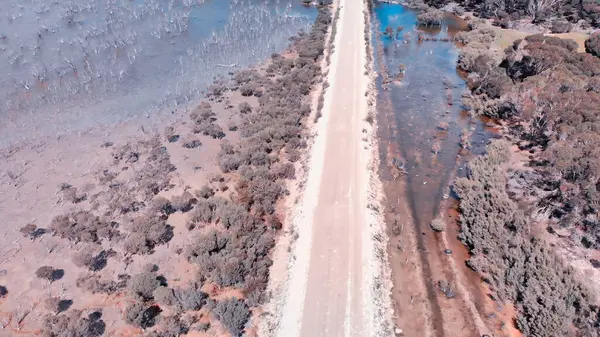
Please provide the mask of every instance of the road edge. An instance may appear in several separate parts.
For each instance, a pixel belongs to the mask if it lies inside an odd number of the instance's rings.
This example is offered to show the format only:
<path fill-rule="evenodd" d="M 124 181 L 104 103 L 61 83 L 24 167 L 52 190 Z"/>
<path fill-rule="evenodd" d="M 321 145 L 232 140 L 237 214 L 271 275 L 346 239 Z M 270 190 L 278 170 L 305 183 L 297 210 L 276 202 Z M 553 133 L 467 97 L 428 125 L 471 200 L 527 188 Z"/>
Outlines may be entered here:
<path fill-rule="evenodd" d="M 295 182 L 294 192 L 286 200 L 287 215 L 286 220 L 287 232 L 278 239 L 274 255 L 285 259 L 287 275 L 284 280 L 269 279 L 268 289 L 271 295 L 269 301 L 263 305 L 264 312 L 258 322 L 258 335 L 265 337 L 276 336 L 287 337 L 299 335 L 311 254 L 312 238 L 312 220 L 317 201 L 325 155 L 326 133 L 328 126 L 329 117 L 327 113 L 321 114 L 331 109 L 332 94 L 329 86 L 322 85 L 313 89 L 314 98 L 311 104 L 311 114 L 308 118 L 308 148 L 301 166 L 299 177 Z M 335 33 L 341 25 L 341 20 L 333 20 L 343 9 L 343 0 L 334 0 L 332 5 L 332 23 L 325 41 L 325 54 L 322 60 L 323 64 L 323 74 L 322 83 L 330 83 L 335 78 L 337 61 L 339 56 L 334 47 L 340 44 L 340 34 Z M 322 98 L 322 107 L 318 102 Z"/>
<path fill-rule="evenodd" d="M 376 82 L 377 76 L 374 63 L 372 39 L 371 16 L 372 0 L 362 0 L 363 19 L 361 21 L 363 27 L 365 43 L 365 48 L 362 52 L 365 71 L 362 77 L 366 77 L 367 87 L 365 94 L 367 103 L 365 120 L 372 121 L 370 127 L 366 128 L 366 136 L 367 144 L 363 149 L 366 158 L 368 174 L 367 199 L 368 210 L 367 217 L 369 226 L 367 230 L 368 235 L 363 236 L 364 243 L 363 257 L 370 270 L 365 282 L 370 292 L 365 292 L 364 299 L 370 299 L 374 305 L 372 310 L 368 314 L 367 318 L 372 320 L 369 325 L 373 328 L 370 335 L 376 337 L 393 336 L 395 332 L 392 327 L 393 307 L 391 303 L 391 293 L 393 285 L 391 278 L 391 270 L 387 253 L 388 238 L 384 216 L 382 212 L 385 196 L 379 174 L 380 161 L 378 153 L 379 147 L 377 111 L 377 93 Z"/>

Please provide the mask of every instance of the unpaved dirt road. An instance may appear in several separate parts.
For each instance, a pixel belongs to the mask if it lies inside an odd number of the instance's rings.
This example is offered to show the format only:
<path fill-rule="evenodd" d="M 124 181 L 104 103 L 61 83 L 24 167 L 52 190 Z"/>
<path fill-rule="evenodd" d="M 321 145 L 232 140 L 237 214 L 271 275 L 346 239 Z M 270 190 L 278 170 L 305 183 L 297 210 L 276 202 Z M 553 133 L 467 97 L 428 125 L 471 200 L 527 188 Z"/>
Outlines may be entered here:
<path fill-rule="evenodd" d="M 368 205 L 369 179 L 368 164 L 370 155 L 363 140 L 363 128 L 367 127 L 367 99 L 365 95 L 369 78 L 365 74 L 366 54 L 363 33 L 363 0 L 341 0 L 339 4 L 341 8 L 329 77 L 330 86 L 327 90 L 322 118 L 317 125 L 318 133 L 312 148 L 311 162 L 302 204 L 302 218 L 297 225 L 300 237 L 295 250 L 296 260 L 292 268 L 287 298 L 279 329 L 279 336 L 291 337 L 298 336 L 306 337 L 373 336 L 373 300 L 370 296 L 370 278 L 373 274 L 369 261 L 372 255 L 372 249 L 369 245 L 369 214 Z"/>

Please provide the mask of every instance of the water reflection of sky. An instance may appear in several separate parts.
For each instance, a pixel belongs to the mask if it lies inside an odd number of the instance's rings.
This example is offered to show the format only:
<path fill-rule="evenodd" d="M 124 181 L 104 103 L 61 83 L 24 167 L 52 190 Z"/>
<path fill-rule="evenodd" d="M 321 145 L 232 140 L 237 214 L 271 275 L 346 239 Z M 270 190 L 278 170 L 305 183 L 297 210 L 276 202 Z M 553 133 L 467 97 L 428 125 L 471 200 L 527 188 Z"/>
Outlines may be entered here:
<path fill-rule="evenodd" d="M 233 69 L 217 65 L 235 64 L 242 67 L 261 62 L 273 52 L 282 50 L 289 43 L 288 38 L 301 29 L 308 29 L 316 16 L 316 9 L 302 6 L 299 1 L 291 0 L 268 1 L 252 0 L 223 1 L 219 0 L 108 0 L 60 0 L 4 0 L 0 22 L 0 112 L 5 122 L 0 127 L 0 143 L 7 138 L 14 138 L 9 129 L 32 124 L 42 129 L 75 128 L 97 123 L 109 123 L 141 114 L 151 114 L 156 108 L 185 103 L 199 98 L 204 87 L 212 81 L 214 76 L 227 73 Z"/>
<path fill-rule="evenodd" d="M 448 192 L 447 185 L 457 166 L 462 130 L 479 131 L 485 127 L 480 120 L 471 121 L 461 107 L 461 96 L 467 89 L 465 81 L 455 69 L 459 51 L 452 42 L 438 40 L 450 38 L 463 27 L 465 23 L 450 16 L 446 16 L 441 27 L 433 28 L 420 27 L 416 25 L 417 12 L 395 4 L 379 3 L 374 7 L 374 16 L 379 22 L 381 33 L 389 26 L 396 32 L 398 27 L 404 27 L 397 37 L 378 36 L 383 45 L 383 60 L 392 76 L 398 73 L 401 65 L 405 67 L 405 74 L 400 82 L 389 85 L 389 90 L 379 95 L 390 101 L 394 114 L 397 139 L 406 168 L 409 197 L 415 208 L 415 216 L 424 224 L 431 220 L 443 195 Z M 418 41 L 418 34 L 436 39 L 439 41 Z M 439 129 L 440 123 L 448 123 L 447 131 Z M 441 147 L 436 155 L 432 149 L 436 143 Z"/>

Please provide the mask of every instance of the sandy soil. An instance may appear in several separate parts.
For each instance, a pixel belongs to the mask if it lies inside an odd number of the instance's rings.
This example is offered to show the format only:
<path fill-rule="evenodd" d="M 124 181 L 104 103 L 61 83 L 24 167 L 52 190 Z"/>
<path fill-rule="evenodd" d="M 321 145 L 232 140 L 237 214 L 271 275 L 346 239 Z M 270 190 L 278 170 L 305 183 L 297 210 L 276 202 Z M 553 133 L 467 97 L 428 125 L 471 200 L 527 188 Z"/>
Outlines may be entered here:
<path fill-rule="evenodd" d="M 498 47 L 503 50 L 507 47 L 512 45 L 513 42 L 519 39 L 522 39 L 534 33 L 530 32 L 522 31 L 511 29 L 503 29 L 499 27 L 491 26 L 497 34 L 497 37 L 495 42 Z M 575 40 L 578 44 L 578 52 L 585 52 L 585 40 L 588 38 L 589 34 L 582 32 L 569 32 L 571 33 L 555 34 L 545 34 L 545 35 L 558 37 L 564 39 L 570 39 Z"/>
<path fill-rule="evenodd" d="M 329 78 L 330 86 L 325 95 L 323 114 L 317 125 L 317 135 L 311 150 L 310 168 L 303 197 L 294 219 L 299 235 L 294 252 L 296 259 L 291 269 L 287 296 L 278 332 L 279 336 L 374 336 L 378 329 L 374 320 L 375 305 L 371 291 L 373 283 L 379 272 L 373 269 L 373 247 L 371 243 L 370 229 L 376 219 L 368 208 L 370 186 L 368 166 L 371 162 L 371 149 L 365 141 L 370 125 L 364 121 L 368 112 L 366 94 L 369 79 L 364 73 L 366 58 L 363 36 L 363 2 L 340 0 L 341 11 Z"/>

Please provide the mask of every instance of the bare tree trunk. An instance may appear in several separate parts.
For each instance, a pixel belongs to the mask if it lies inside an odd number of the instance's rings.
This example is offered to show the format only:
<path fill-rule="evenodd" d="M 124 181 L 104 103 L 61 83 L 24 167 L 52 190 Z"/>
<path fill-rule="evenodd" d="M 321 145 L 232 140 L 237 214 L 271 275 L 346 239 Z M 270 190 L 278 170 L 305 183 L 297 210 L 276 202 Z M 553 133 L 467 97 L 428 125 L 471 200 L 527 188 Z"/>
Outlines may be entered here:
<path fill-rule="evenodd" d="M 546 13 L 548 11 L 557 7 L 562 3 L 562 0 L 529 0 L 528 6 L 528 10 L 529 14 L 533 16 L 533 22 L 537 22 L 539 18 L 540 14 Z"/>

